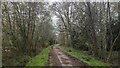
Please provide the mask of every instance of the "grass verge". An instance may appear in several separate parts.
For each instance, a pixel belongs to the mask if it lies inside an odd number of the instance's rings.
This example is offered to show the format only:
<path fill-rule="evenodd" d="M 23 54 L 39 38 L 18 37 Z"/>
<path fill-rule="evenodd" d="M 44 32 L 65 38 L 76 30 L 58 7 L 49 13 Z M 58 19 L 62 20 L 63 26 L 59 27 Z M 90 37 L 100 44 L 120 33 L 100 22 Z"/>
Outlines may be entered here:
<path fill-rule="evenodd" d="M 97 68 L 97 66 L 106 66 L 110 66 L 110 64 L 105 63 L 100 60 L 96 59 L 93 57 L 86 54 L 84 54 L 81 52 L 76 50 L 69 47 L 58 46 L 60 47 L 58 48 L 60 48 L 64 51 L 71 55 L 72 56 L 73 56 L 86 63 L 91 66 L 95 66 L 95 68 Z M 102 67 L 102 68 L 103 68 L 104 67 Z"/>
<path fill-rule="evenodd" d="M 40 52 L 41 53 L 36 56 L 30 61 L 28 63 L 25 68 L 28 66 L 45 66 L 46 62 L 47 63 L 49 55 L 50 49 L 51 47 L 50 46 L 48 47 L 42 50 L 44 51 Z"/>

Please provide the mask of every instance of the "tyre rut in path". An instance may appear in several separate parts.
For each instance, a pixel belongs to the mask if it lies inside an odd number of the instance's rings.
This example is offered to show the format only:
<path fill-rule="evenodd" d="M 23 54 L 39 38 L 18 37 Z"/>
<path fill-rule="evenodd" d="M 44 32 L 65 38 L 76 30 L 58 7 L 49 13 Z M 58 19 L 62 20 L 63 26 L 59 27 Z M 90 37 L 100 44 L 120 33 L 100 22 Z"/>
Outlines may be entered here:
<path fill-rule="evenodd" d="M 58 48 L 56 44 L 51 51 L 50 54 L 51 54 L 50 59 L 50 63 L 52 63 L 52 66 L 56 66 L 69 67 L 73 67 L 76 68 L 74 67 L 81 68 L 89 68 L 89 66 L 85 63 L 75 58 L 64 52 L 59 48 Z"/>

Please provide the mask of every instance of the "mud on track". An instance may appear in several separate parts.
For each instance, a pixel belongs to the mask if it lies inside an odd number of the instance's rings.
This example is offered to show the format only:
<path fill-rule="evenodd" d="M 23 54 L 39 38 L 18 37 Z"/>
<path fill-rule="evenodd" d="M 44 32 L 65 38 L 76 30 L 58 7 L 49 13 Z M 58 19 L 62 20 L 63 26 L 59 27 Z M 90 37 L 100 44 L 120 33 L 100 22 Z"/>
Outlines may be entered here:
<path fill-rule="evenodd" d="M 56 46 L 58 45 L 55 45 L 51 51 L 50 53 L 49 60 L 52 66 L 56 68 L 86 68 L 90 68 L 90 66 L 83 62 L 74 57 L 73 57 L 67 53 L 62 51 L 61 49 Z M 58 67 L 56 67 L 56 66 L 57 66 Z"/>

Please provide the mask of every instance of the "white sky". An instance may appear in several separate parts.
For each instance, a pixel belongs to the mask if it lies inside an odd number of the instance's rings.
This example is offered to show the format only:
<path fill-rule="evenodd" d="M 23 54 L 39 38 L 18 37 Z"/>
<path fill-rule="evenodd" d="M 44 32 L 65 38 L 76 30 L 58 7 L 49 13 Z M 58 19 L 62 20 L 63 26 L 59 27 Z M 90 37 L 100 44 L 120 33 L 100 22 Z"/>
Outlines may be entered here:
<path fill-rule="evenodd" d="M 57 26 L 57 22 L 58 18 L 55 16 L 53 16 L 52 19 L 53 26 L 57 27 L 55 26 Z"/>

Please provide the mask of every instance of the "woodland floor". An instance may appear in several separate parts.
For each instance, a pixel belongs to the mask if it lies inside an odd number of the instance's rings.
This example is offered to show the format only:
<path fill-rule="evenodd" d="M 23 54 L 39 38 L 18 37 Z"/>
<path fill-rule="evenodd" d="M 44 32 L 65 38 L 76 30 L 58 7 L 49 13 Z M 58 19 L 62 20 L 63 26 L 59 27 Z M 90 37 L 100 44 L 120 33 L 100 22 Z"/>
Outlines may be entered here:
<path fill-rule="evenodd" d="M 65 47 L 65 48 L 61 46 L 58 45 L 60 44 L 56 44 L 54 45 L 49 47 L 45 49 L 38 55 L 31 60 L 26 66 L 43 66 L 47 67 L 45 66 L 52 68 L 93 68 L 92 66 L 96 66 L 95 68 L 100 68 L 98 67 L 97 66 L 105 66 L 103 67 L 102 68 L 106 67 L 105 68 L 108 66 L 111 66 L 108 64 L 103 62 L 92 57 L 81 53 L 73 49 L 71 49 L 68 47 L 69 48 Z"/>
<path fill-rule="evenodd" d="M 70 68 L 74 67 L 75 68 L 80 68 L 78 67 L 83 68 L 89 68 L 89 65 L 81 61 L 74 57 L 73 57 L 67 53 L 62 51 L 61 49 L 57 47 L 59 45 L 54 45 L 50 53 L 49 59 L 51 60 L 49 60 L 51 65 L 54 66 L 59 66 L 63 68 L 67 68 L 66 67 Z"/>

